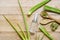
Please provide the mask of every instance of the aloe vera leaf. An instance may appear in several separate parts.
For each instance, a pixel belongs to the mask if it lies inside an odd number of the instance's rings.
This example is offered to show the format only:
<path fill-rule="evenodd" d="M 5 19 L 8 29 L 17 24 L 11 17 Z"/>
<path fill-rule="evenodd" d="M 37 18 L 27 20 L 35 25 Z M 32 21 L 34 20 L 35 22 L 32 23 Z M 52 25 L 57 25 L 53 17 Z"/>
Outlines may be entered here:
<path fill-rule="evenodd" d="M 24 36 L 26 40 L 27 40 L 27 37 L 22 28 L 19 24 L 17 24 L 19 28 L 22 32 L 22 33 Z"/>
<path fill-rule="evenodd" d="M 18 31 L 14 25 L 3 15 L 3 16 L 10 25 L 17 33 L 19 36 L 20 37 L 24 40 L 25 40 L 25 39 L 22 34 Z"/>
<path fill-rule="evenodd" d="M 44 5 L 50 1 L 51 0 L 44 0 L 44 1 L 39 3 L 31 8 L 29 11 L 28 15 L 32 15 L 32 13 L 36 11 L 36 10 L 40 8 Z"/>
<path fill-rule="evenodd" d="M 47 5 L 45 5 L 44 10 L 55 12 L 55 13 L 60 14 L 60 9 L 55 8 Z"/>
<path fill-rule="evenodd" d="M 39 28 L 50 40 L 54 40 L 54 39 L 48 32 L 41 24 L 39 27 Z"/>
<path fill-rule="evenodd" d="M 30 40 L 30 36 L 29 27 L 26 21 L 26 17 L 25 16 L 21 5 L 19 1 L 19 0 L 18 1 L 18 3 L 22 14 L 24 23 L 26 28 L 27 34 L 27 36 L 28 40 Z"/>

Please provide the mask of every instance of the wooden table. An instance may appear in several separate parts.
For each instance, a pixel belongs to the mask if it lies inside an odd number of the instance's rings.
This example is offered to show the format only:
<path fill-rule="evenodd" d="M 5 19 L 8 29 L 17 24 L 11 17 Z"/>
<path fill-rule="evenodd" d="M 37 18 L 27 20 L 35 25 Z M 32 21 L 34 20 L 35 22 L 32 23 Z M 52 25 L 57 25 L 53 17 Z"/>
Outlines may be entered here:
<path fill-rule="evenodd" d="M 13 29 L 7 22 L 3 17 L 4 14 L 8 19 L 10 19 L 11 22 L 16 26 L 17 26 L 16 23 L 22 24 L 21 25 L 25 32 L 25 27 L 23 21 L 22 15 L 20 11 L 19 6 L 17 0 L 0 0 L 0 40 L 20 40 L 20 39 L 16 33 Z M 25 13 L 25 15 L 28 15 L 28 12 L 30 8 L 40 2 L 42 2 L 42 0 L 21 0 L 21 4 Z M 60 40 L 60 27 L 54 32 L 53 33 L 48 25 L 46 26 L 45 26 L 47 30 L 55 39 L 56 40 Z M 53 7 L 60 8 L 60 0 L 53 0 L 46 5 L 48 5 Z M 33 18 L 34 14 L 30 17 L 26 17 L 28 18 L 26 19 L 29 25 L 30 25 Z M 39 13 L 40 15 L 41 10 L 42 12 L 43 7 L 39 9 L 35 12 L 33 13 Z M 38 35 L 42 36 L 44 34 L 39 31 L 37 31 L 37 35 L 40 36 Z M 36 38 L 35 35 L 31 35 L 31 40 L 34 40 Z M 48 40 L 48 39 L 45 35 L 43 39 L 44 40 Z M 40 23 L 41 16 L 39 16 L 39 21 Z M 19 29 L 18 28 L 18 30 L 19 30 Z"/>

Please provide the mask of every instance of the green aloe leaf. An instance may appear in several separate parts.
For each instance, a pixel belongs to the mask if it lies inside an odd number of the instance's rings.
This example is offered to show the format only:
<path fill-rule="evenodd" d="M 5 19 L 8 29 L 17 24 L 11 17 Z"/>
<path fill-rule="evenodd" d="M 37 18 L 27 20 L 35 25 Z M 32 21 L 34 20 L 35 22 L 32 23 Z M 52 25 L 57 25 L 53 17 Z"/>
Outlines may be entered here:
<path fill-rule="evenodd" d="M 54 40 L 54 39 L 48 32 L 41 24 L 39 27 L 39 28 L 50 40 Z"/>
<path fill-rule="evenodd" d="M 51 0 L 43 0 L 45 1 L 41 2 L 34 6 L 29 10 L 29 15 L 28 13 L 29 16 L 33 14 L 32 13 L 36 11 L 36 10 L 40 8 L 44 5 L 50 1 Z"/>
<path fill-rule="evenodd" d="M 45 5 L 44 10 L 45 10 L 57 13 L 58 14 L 60 14 L 60 9 L 55 8 L 47 5 Z"/>

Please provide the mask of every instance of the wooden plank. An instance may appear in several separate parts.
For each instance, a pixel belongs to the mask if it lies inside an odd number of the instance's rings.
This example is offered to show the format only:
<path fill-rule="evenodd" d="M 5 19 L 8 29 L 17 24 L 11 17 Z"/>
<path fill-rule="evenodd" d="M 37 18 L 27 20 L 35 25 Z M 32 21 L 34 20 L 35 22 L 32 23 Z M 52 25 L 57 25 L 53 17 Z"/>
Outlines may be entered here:
<path fill-rule="evenodd" d="M 17 32 L 0 32 L 0 40 L 20 40 L 19 36 L 15 33 Z M 50 32 L 50 33 L 53 37 L 54 38 L 57 40 L 60 40 L 60 33 Z M 37 37 L 40 37 L 38 36 L 42 37 L 44 35 L 40 32 L 37 32 Z M 35 40 L 36 36 L 36 33 L 35 35 L 31 35 L 31 40 Z M 45 35 L 43 39 L 44 40 L 49 40 Z"/>
<path fill-rule="evenodd" d="M 17 23 L 21 25 L 21 26 L 24 30 L 25 32 L 25 26 L 23 20 L 22 15 L 4 15 L 17 27 L 16 23 L 17 25 Z M 13 31 L 13 30 L 6 20 L 4 19 L 2 15 L 0 17 L 0 31 Z M 29 26 L 30 28 L 34 15 L 30 16 L 32 17 L 27 17 L 27 19 L 26 19 Z M 44 27 L 49 31 L 51 31 L 50 26 L 50 24 L 49 24 L 45 26 Z M 57 30 L 56 31 L 56 32 L 60 32 L 60 25 Z M 38 23 L 39 23 L 41 18 L 40 17 L 39 15 Z M 38 29 L 38 26 L 35 30 L 40 31 L 36 29 Z M 35 25 L 35 27 L 36 27 L 36 26 Z M 32 28 L 33 28 L 33 27 L 32 26 Z"/>
<path fill-rule="evenodd" d="M 7 0 L 0 0 L 0 14 L 19 14 L 20 13 L 19 9 L 20 10 L 18 5 L 17 0 L 9 0 L 11 1 Z M 22 1 L 22 0 L 21 1 L 21 2 L 23 9 L 26 15 L 27 14 L 28 14 L 29 9 L 33 6 L 40 2 L 42 2 L 42 0 L 37 0 L 39 1 L 33 0 L 34 1 L 30 0 L 27 2 L 27 0 Z M 53 0 L 52 1 L 47 4 L 47 5 L 52 6 L 58 8 L 60 8 L 59 6 L 60 4 L 60 0 L 56 1 L 58 0 L 55 1 Z M 41 12 L 43 8 L 40 9 L 35 12 L 36 13 L 40 13 Z M 51 5 L 51 3 L 52 3 L 52 4 Z"/>
<path fill-rule="evenodd" d="M 17 0 L 0 0 L 0 40 L 20 40 L 20 39 L 16 33 L 13 29 L 3 17 L 2 15 L 4 15 L 16 26 L 19 31 L 20 31 L 16 24 L 17 23 L 21 24 L 21 25 L 24 30 L 25 31 L 26 31 L 25 28 L 25 24 L 24 26 L 22 15 L 19 8 Z M 31 23 L 33 19 L 35 13 L 39 13 L 39 17 L 38 22 L 39 23 L 42 18 L 41 19 L 40 12 L 42 11 L 43 7 L 39 9 L 35 12 L 33 14 L 31 17 L 27 17 L 29 9 L 33 6 L 40 2 L 42 2 L 42 0 L 36 0 L 38 1 L 34 0 L 21 0 L 21 3 L 24 11 L 27 19 L 26 19 L 29 25 L 30 28 L 31 24 Z M 52 32 L 49 25 L 51 24 L 46 25 L 44 26 L 47 30 L 55 39 L 56 40 L 60 40 L 60 25 L 58 28 L 55 32 Z M 56 8 L 60 8 L 60 0 L 56 1 L 58 0 L 50 0 L 52 1 L 47 4 L 47 5 L 52 6 Z M 44 34 L 42 33 L 38 30 L 37 32 L 37 36 L 40 36 L 38 35 L 42 36 Z M 36 36 L 36 33 L 35 35 L 31 35 L 31 40 L 35 40 Z M 44 40 L 49 40 L 45 35 L 43 39 Z M 58 17 L 58 16 L 57 15 L 57 17 Z M 59 17 L 59 19 L 60 19 L 60 18 Z M 36 27 L 36 26 L 35 25 L 35 27 Z M 36 28 L 36 30 L 37 30 L 37 29 Z"/>

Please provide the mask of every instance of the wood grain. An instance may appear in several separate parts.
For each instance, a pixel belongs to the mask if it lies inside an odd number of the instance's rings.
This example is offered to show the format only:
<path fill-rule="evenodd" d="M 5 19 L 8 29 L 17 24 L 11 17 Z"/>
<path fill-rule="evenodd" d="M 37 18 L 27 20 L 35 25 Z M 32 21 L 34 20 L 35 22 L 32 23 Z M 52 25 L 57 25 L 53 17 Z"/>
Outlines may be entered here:
<path fill-rule="evenodd" d="M 16 26 L 19 31 L 20 31 L 16 24 L 19 23 L 24 30 L 25 32 L 26 30 L 25 29 L 25 25 L 24 24 L 22 15 L 20 11 L 19 6 L 17 0 L 0 0 L 0 40 L 21 40 L 13 29 L 4 18 L 3 15 L 4 15 Z M 39 23 L 42 18 L 40 15 L 40 13 L 43 9 L 43 7 L 39 9 L 35 12 L 34 12 L 32 16 L 30 17 L 27 16 L 28 14 L 29 9 L 33 6 L 40 2 L 42 2 L 42 0 L 36 0 L 38 1 L 34 0 L 21 0 L 21 4 L 25 13 L 27 22 L 29 25 L 30 26 L 33 19 L 35 13 L 39 13 L 39 17 L 38 22 Z M 60 25 L 58 28 L 55 32 L 52 32 L 49 25 L 51 24 L 46 25 L 44 26 L 47 30 L 55 39 L 56 40 L 60 40 Z M 60 8 L 60 0 L 53 0 L 46 5 L 48 5 L 56 8 Z M 42 33 L 38 30 L 37 32 L 37 36 L 40 36 L 38 35 L 42 36 L 44 34 Z M 35 40 L 36 35 L 31 35 L 31 40 Z M 45 35 L 43 39 L 44 40 L 49 40 Z"/>

